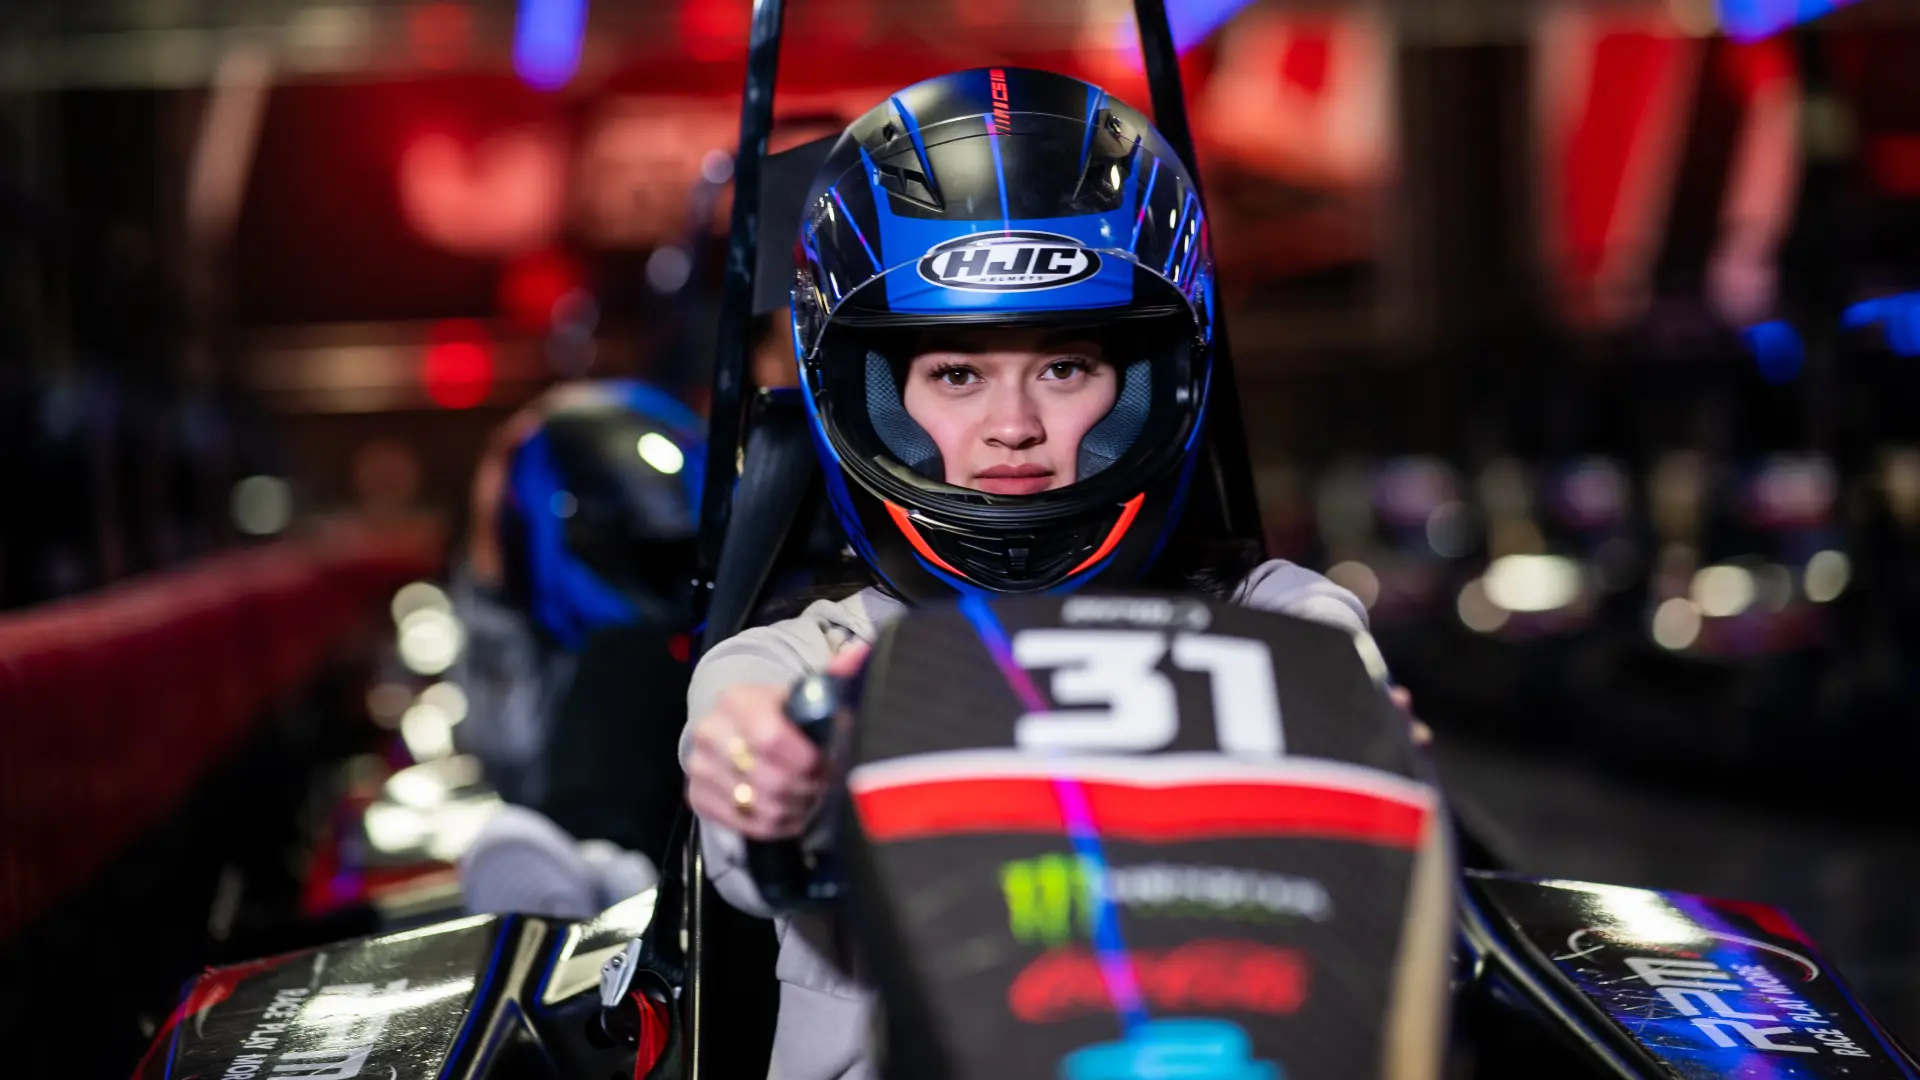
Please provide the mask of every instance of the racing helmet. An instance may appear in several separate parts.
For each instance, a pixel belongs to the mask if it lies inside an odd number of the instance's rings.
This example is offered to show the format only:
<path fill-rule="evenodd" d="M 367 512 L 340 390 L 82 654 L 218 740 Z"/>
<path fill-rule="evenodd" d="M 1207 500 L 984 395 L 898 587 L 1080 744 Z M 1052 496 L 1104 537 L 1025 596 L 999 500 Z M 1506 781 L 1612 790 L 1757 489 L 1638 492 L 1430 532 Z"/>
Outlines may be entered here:
<path fill-rule="evenodd" d="M 574 652 L 600 627 L 643 623 L 680 631 L 690 626 L 699 501 L 705 460 L 703 424 L 691 410 L 664 392 L 635 380 L 609 380 L 585 385 L 561 401 L 512 455 L 501 523 L 508 593 L 545 633 Z"/>
<path fill-rule="evenodd" d="M 830 151 L 809 190 L 794 250 L 793 334 L 811 426 L 831 502 L 852 545 L 888 588 L 910 601 L 977 592 L 1066 591 L 1093 582 L 1135 582 L 1157 559 L 1178 522 L 1200 453 L 1211 366 L 1214 284 L 1204 211 L 1189 171 L 1147 118 L 1094 85 L 1058 74 L 1010 67 L 967 70 L 914 84 L 854 121 Z M 903 407 L 903 373 L 925 332 L 978 326 L 1084 329 L 1099 337 L 1118 377 L 1116 403 L 1081 441 L 1074 484 L 1029 495 L 993 494 L 948 484 L 937 446 Z"/>

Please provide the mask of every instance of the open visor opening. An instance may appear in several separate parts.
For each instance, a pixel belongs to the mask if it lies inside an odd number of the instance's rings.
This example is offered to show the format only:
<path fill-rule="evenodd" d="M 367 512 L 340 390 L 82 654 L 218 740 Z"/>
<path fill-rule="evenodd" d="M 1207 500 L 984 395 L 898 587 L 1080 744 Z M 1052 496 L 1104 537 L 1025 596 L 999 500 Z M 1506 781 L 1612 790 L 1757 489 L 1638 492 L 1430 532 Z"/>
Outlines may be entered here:
<path fill-rule="evenodd" d="M 910 414 L 905 400 L 907 380 L 928 375 L 914 368 L 914 359 L 927 351 L 979 346 L 967 322 L 935 327 L 832 325 L 808 367 L 809 382 L 827 438 L 849 472 L 882 497 L 910 509 L 936 501 L 948 511 L 969 507 L 988 508 L 1003 516 L 1011 506 L 1024 508 L 1044 519 L 1057 510 L 1067 514 L 1089 496 L 1098 501 L 1128 498 L 1137 492 L 1118 490 L 1142 472 L 1156 473 L 1160 459 L 1178 455 L 1193 432 L 1201 374 L 1194 363 L 1197 341 L 1190 316 L 1179 310 L 1155 318 L 1097 321 L 1082 319 L 1056 326 L 1062 333 L 1041 335 L 1041 341 L 1059 341 L 1063 358 L 1081 352 L 1078 343 L 1095 343 L 1104 373 L 1115 381 L 1113 405 L 1081 438 L 1074 454 L 1074 483 L 1032 495 L 995 495 L 948 483 L 946 461 L 927 430 Z"/>

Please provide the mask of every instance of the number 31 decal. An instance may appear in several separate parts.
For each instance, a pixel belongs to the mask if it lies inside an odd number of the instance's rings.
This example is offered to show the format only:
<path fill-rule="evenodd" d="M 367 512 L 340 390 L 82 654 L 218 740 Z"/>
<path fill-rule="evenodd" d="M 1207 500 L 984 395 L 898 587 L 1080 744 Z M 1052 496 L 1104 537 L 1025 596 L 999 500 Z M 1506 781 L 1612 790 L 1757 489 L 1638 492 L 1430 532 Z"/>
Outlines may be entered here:
<path fill-rule="evenodd" d="M 1016 743 L 1025 750 L 1152 752 L 1170 745 L 1178 734 L 1179 718 L 1174 686 L 1156 667 L 1169 652 L 1176 668 L 1208 674 L 1219 746 L 1227 755 L 1278 756 L 1285 752 L 1282 718 L 1269 649 L 1257 640 L 1186 632 L 1171 635 L 1150 631 L 1043 629 L 1018 632 L 1011 641 L 1015 660 L 1029 670 L 1054 669 L 1050 697 L 1063 708 L 1024 714 L 1015 725 Z"/>

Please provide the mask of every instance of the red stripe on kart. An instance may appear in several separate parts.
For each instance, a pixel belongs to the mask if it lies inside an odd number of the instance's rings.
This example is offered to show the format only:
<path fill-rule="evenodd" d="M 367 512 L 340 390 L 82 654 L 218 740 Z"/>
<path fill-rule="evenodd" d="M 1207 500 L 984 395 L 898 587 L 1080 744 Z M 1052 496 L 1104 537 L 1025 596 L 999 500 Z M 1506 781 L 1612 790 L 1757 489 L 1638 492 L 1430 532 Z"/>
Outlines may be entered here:
<path fill-rule="evenodd" d="M 1410 850 L 1420 845 L 1428 809 L 1370 793 L 1293 783 L 1229 782 L 1164 787 L 1078 780 L 1101 836 L 1149 842 L 1168 842 L 1214 837 L 1277 836 L 1340 840 Z M 1053 778 L 996 777 L 935 780 L 854 792 L 855 806 L 868 839 L 885 842 L 978 833 L 1058 833 L 1066 830 Z"/>

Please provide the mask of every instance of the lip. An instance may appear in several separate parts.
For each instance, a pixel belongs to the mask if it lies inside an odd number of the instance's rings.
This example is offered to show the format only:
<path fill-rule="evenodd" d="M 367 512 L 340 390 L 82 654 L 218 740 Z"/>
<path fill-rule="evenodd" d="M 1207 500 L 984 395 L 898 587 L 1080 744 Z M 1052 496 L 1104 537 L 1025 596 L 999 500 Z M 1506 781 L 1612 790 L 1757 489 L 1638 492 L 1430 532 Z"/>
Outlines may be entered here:
<path fill-rule="evenodd" d="M 978 489 L 992 494 L 1019 495 L 1033 494 L 1047 489 L 1054 475 L 1053 470 L 1034 464 L 999 465 L 980 471 L 975 478 Z"/>

